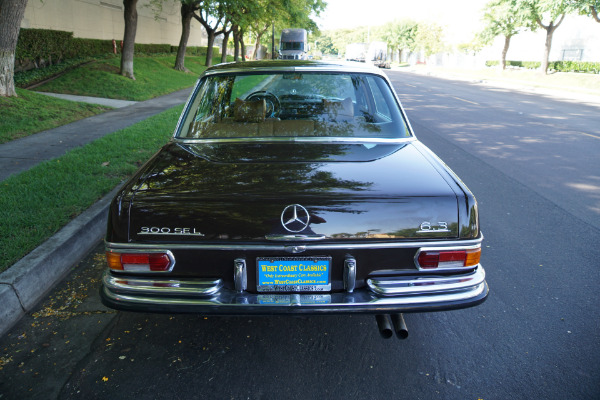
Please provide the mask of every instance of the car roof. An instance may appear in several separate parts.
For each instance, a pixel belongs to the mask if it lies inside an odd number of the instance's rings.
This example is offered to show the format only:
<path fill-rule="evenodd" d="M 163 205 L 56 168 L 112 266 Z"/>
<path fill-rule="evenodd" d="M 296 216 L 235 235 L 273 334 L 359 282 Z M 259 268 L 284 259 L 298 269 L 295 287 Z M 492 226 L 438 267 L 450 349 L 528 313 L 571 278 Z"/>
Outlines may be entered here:
<path fill-rule="evenodd" d="M 208 75 L 226 73 L 268 72 L 293 72 L 310 71 L 333 72 L 343 72 L 366 73 L 383 75 L 380 69 L 370 64 L 355 62 L 334 61 L 300 60 L 263 60 L 257 61 L 236 62 L 219 64 L 209 68 L 202 75 Z"/>

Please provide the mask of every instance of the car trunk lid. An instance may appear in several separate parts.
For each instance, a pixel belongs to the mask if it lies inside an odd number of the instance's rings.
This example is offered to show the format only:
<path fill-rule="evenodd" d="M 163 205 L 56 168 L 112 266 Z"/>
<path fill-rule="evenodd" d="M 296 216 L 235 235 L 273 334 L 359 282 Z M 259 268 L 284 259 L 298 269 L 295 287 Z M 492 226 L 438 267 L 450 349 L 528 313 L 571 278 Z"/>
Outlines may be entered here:
<path fill-rule="evenodd" d="M 182 242 L 292 240 L 364 240 L 454 238 L 458 237 L 457 195 L 432 164 L 413 145 L 311 144 L 276 145 L 270 144 L 190 146 L 174 144 L 167 145 L 153 160 L 135 188 L 130 207 L 129 239 L 138 242 Z"/>

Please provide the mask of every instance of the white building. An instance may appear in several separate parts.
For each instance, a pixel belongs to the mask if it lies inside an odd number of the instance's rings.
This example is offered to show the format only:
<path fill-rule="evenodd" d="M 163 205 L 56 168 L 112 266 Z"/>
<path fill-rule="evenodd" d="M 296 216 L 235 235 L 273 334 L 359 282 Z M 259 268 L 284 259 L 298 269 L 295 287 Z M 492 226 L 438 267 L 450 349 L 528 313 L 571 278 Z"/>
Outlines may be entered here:
<path fill-rule="evenodd" d="M 575 15 L 567 15 L 562 23 L 554 32 L 549 61 L 581 61 L 600 62 L 600 24 L 590 17 Z M 507 56 L 507 60 L 535 61 L 541 61 L 543 57 L 546 31 L 540 28 L 535 32 L 524 32 L 513 36 Z M 489 60 L 499 59 L 505 39 L 498 37 L 491 48 L 485 50 Z"/>
<path fill-rule="evenodd" d="M 118 41 L 123 39 L 124 29 L 123 0 L 30 0 L 27 5 L 21 28 L 49 29 L 73 32 L 74 37 L 93 39 L 114 39 Z M 150 0 L 139 0 L 137 5 L 138 19 L 136 38 L 136 43 L 170 44 L 177 47 L 181 34 L 181 26 L 180 1 L 174 0 L 167 0 L 162 2 L 162 10 L 157 16 L 150 5 Z M 199 23 L 193 20 L 191 24 L 191 31 L 188 46 L 202 46 L 207 44 L 205 30 Z"/>
<path fill-rule="evenodd" d="M 562 24 L 554 31 L 549 61 L 577 61 L 600 62 L 600 24 L 590 17 L 577 15 L 567 15 Z M 479 68 L 484 66 L 486 61 L 500 60 L 505 38 L 499 35 L 493 43 L 475 55 L 468 55 L 456 50 L 458 42 L 451 45 L 455 49 L 426 58 L 419 52 L 404 56 L 405 60 L 412 64 L 419 62 L 425 62 L 431 65 L 466 68 Z M 506 59 L 510 61 L 534 61 L 539 62 L 543 59 L 546 35 L 546 31 L 539 27 L 535 32 L 525 31 L 512 37 Z M 471 40 L 463 36 L 462 41 Z"/>

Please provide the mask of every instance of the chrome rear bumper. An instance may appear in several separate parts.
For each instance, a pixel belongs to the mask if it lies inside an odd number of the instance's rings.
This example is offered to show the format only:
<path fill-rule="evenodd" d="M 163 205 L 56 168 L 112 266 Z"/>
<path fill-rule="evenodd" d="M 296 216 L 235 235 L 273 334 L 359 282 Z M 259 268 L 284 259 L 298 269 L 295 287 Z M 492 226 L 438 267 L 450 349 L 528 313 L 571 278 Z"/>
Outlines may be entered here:
<path fill-rule="evenodd" d="M 103 303 L 111 308 L 134 311 L 157 312 L 189 312 L 218 315 L 269 314 L 280 314 L 363 313 L 422 312 L 464 308 L 483 303 L 489 292 L 483 267 L 479 265 L 472 273 L 450 276 L 440 276 L 368 279 L 366 288 L 357 289 L 351 293 L 345 292 L 318 294 L 281 293 L 283 294 L 237 292 L 223 287 L 221 279 L 197 280 L 168 279 L 164 277 L 148 278 L 116 275 L 108 271 L 104 273 L 101 294 Z"/>

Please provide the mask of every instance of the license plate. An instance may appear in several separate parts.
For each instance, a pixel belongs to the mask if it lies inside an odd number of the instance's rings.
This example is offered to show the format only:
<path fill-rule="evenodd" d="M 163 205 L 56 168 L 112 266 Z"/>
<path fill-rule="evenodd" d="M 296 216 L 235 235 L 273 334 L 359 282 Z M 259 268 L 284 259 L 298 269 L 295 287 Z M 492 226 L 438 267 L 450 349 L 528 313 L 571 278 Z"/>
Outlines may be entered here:
<path fill-rule="evenodd" d="M 277 257 L 273 258 L 261 257 L 257 259 L 257 290 L 260 292 L 322 292 L 331 290 L 330 271 L 331 257 Z"/>

